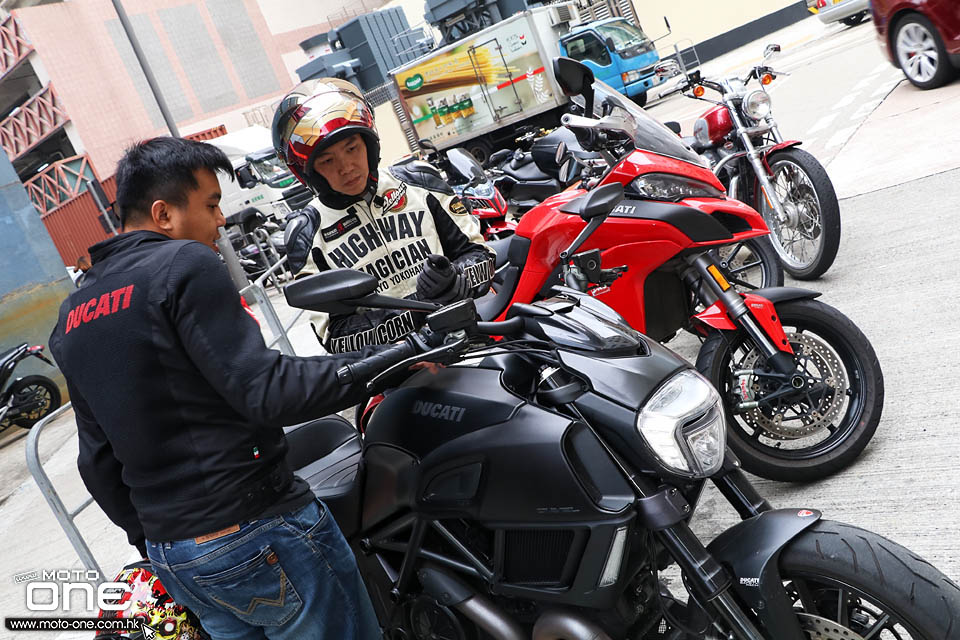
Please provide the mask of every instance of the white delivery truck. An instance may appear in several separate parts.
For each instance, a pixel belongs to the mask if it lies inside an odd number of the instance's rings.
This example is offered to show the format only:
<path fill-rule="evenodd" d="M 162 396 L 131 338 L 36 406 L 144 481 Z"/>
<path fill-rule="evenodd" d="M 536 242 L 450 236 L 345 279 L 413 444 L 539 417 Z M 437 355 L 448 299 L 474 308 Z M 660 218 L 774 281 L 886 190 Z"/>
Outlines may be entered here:
<path fill-rule="evenodd" d="M 204 142 L 220 148 L 231 161 L 235 175 L 235 181 L 221 181 L 222 194 L 221 208 L 226 218 L 252 208 L 260 212 L 264 217 L 282 221 L 290 211 L 300 209 L 310 201 L 312 195 L 290 172 L 273 150 L 270 130 L 260 126 L 252 126 Z"/>

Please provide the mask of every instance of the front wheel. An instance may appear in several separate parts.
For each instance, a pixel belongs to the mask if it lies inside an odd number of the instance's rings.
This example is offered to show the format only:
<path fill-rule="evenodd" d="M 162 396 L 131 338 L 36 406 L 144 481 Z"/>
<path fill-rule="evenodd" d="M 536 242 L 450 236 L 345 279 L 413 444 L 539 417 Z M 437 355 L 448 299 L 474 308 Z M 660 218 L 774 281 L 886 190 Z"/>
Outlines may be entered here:
<path fill-rule="evenodd" d="M 728 279 L 738 290 L 746 292 L 759 288 L 784 286 L 784 269 L 769 237 L 765 236 L 745 240 L 716 249 L 716 258 Z"/>
<path fill-rule="evenodd" d="M 14 399 L 13 408 L 20 408 L 20 413 L 9 420 L 10 423 L 28 429 L 61 406 L 61 396 L 58 386 L 51 380 L 43 376 L 36 375 L 25 377 L 15 382 L 9 390 Z"/>
<path fill-rule="evenodd" d="M 784 549 L 779 562 L 782 578 L 803 632 L 811 639 L 836 640 L 870 639 L 875 640 L 945 640 L 955 638 L 960 617 L 960 588 L 941 572 L 909 550 L 874 533 L 845 524 L 823 520 L 803 532 Z"/>
<path fill-rule="evenodd" d="M 883 408 L 884 389 L 882 372 L 872 345 L 852 321 L 834 308 L 815 300 L 794 300 L 776 304 L 775 308 L 795 355 L 796 371 L 788 380 L 781 377 L 770 368 L 761 352 L 745 332 L 713 332 L 703 344 L 697 358 L 697 367 L 721 392 L 727 413 L 728 442 L 747 471 L 766 478 L 782 481 L 814 481 L 828 476 L 851 464 L 867 445 L 877 428 Z"/>
<path fill-rule="evenodd" d="M 809 153 L 794 147 L 774 152 L 767 158 L 773 176 L 769 179 L 776 194 L 768 194 L 757 183 L 755 208 L 760 212 L 770 228 L 773 244 L 783 263 L 785 271 L 796 279 L 808 280 L 817 278 L 827 271 L 834 262 L 839 248 L 841 229 L 839 206 L 833 185 L 823 166 Z M 771 197 L 776 197 L 782 204 L 785 216 L 781 219 L 773 208 Z"/>

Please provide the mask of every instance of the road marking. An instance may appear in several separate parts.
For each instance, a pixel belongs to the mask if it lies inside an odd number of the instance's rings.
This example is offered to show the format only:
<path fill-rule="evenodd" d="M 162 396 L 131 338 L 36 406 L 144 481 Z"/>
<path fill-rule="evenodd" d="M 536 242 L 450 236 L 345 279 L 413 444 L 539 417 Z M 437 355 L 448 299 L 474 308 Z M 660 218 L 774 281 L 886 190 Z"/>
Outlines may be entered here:
<path fill-rule="evenodd" d="M 844 108 L 850 105 L 855 101 L 859 94 L 849 93 L 843 98 L 834 105 L 833 108 L 834 110 Z"/>
<path fill-rule="evenodd" d="M 860 91 L 868 87 L 872 82 L 872 78 L 864 78 L 851 89 L 850 91 L 855 93 Z"/>
<path fill-rule="evenodd" d="M 868 75 L 873 75 L 882 71 L 885 69 L 890 68 L 891 64 L 885 62 L 876 66 Z"/>
<path fill-rule="evenodd" d="M 881 104 L 882 100 L 876 99 L 877 100 L 872 100 L 861 105 L 857 110 L 850 118 L 850 120 L 855 121 L 865 118 L 871 114 L 873 110 L 877 108 Z"/>
<path fill-rule="evenodd" d="M 846 143 L 856 130 L 859 127 L 855 126 L 854 127 L 850 127 L 839 130 L 826 142 L 825 149 L 830 149 L 837 146 L 840 146 Z"/>
<path fill-rule="evenodd" d="M 827 128 L 828 128 L 839 114 L 837 113 L 832 113 L 823 117 L 819 120 L 807 131 L 807 135 L 818 132 Z"/>
<path fill-rule="evenodd" d="M 894 89 L 897 83 L 884 83 L 877 88 L 870 96 L 874 98 L 880 96 L 884 96 Z"/>

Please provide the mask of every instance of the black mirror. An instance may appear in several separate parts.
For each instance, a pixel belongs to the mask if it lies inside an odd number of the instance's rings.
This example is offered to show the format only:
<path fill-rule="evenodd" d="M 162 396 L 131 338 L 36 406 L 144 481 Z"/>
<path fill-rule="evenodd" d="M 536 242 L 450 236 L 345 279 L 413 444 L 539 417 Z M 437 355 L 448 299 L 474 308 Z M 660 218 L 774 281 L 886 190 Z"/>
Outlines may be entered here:
<path fill-rule="evenodd" d="M 776 44 L 769 44 L 765 49 L 763 58 L 765 60 L 775 54 L 781 51 L 780 45 Z"/>
<path fill-rule="evenodd" d="M 562 163 L 559 170 L 558 179 L 564 187 L 574 182 L 580 174 L 581 166 L 579 162 L 572 154 L 569 154 Z"/>
<path fill-rule="evenodd" d="M 615 182 L 597 188 L 561 206 L 559 211 L 576 214 L 586 220 L 608 215 L 624 197 L 623 185 Z"/>
<path fill-rule="evenodd" d="M 565 141 L 561 141 L 557 147 L 556 152 L 554 158 L 556 165 L 561 165 L 567 152 L 567 146 Z"/>
<path fill-rule="evenodd" d="M 606 47 L 607 47 L 608 51 L 614 52 L 616 51 L 616 47 L 614 42 L 612 38 L 611 37 L 607 37 L 604 42 Z"/>
<path fill-rule="evenodd" d="M 378 278 L 365 272 L 348 269 L 333 269 L 298 280 L 285 286 L 284 293 L 288 304 L 294 307 L 318 312 L 337 313 L 353 313 L 358 305 L 348 303 L 376 292 L 379 282 Z"/>
<path fill-rule="evenodd" d="M 666 16 L 664 16 L 664 19 L 665 25 L 668 30 L 669 31 L 667 32 L 672 31 L 670 23 Z"/>
<path fill-rule="evenodd" d="M 424 150 L 435 153 L 437 152 L 437 148 L 431 140 L 427 139 L 422 139 L 418 141 L 419 147 Z"/>
<path fill-rule="evenodd" d="M 681 135 L 681 126 L 679 122 L 673 121 L 669 121 L 664 123 L 666 127 L 678 135 Z"/>
<path fill-rule="evenodd" d="M 254 175 L 252 168 L 248 163 L 236 169 L 236 174 L 239 186 L 245 189 L 254 187 L 257 183 L 257 180 Z"/>
<path fill-rule="evenodd" d="M 556 78 L 562 91 L 568 96 L 583 95 L 585 102 L 584 114 L 588 117 L 592 117 L 593 111 L 593 100 L 594 94 L 593 89 L 594 75 L 590 68 L 578 61 L 565 57 L 554 58 L 553 65 Z"/>

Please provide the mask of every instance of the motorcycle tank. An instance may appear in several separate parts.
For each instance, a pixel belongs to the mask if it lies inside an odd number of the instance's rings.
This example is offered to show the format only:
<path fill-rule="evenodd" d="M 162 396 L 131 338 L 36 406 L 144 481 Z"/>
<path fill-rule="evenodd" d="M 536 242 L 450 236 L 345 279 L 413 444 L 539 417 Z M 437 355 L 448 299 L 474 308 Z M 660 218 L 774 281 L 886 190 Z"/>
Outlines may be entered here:
<path fill-rule="evenodd" d="M 705 113 L 703 116 L 696 121 L 694 131 L 695 136 L 701 144 L 706 144 L 708 139 L 710 144 L 717 145 L 733 130 L 733 123 L 728 109 L 722 105 L 716 105 Z"/>

